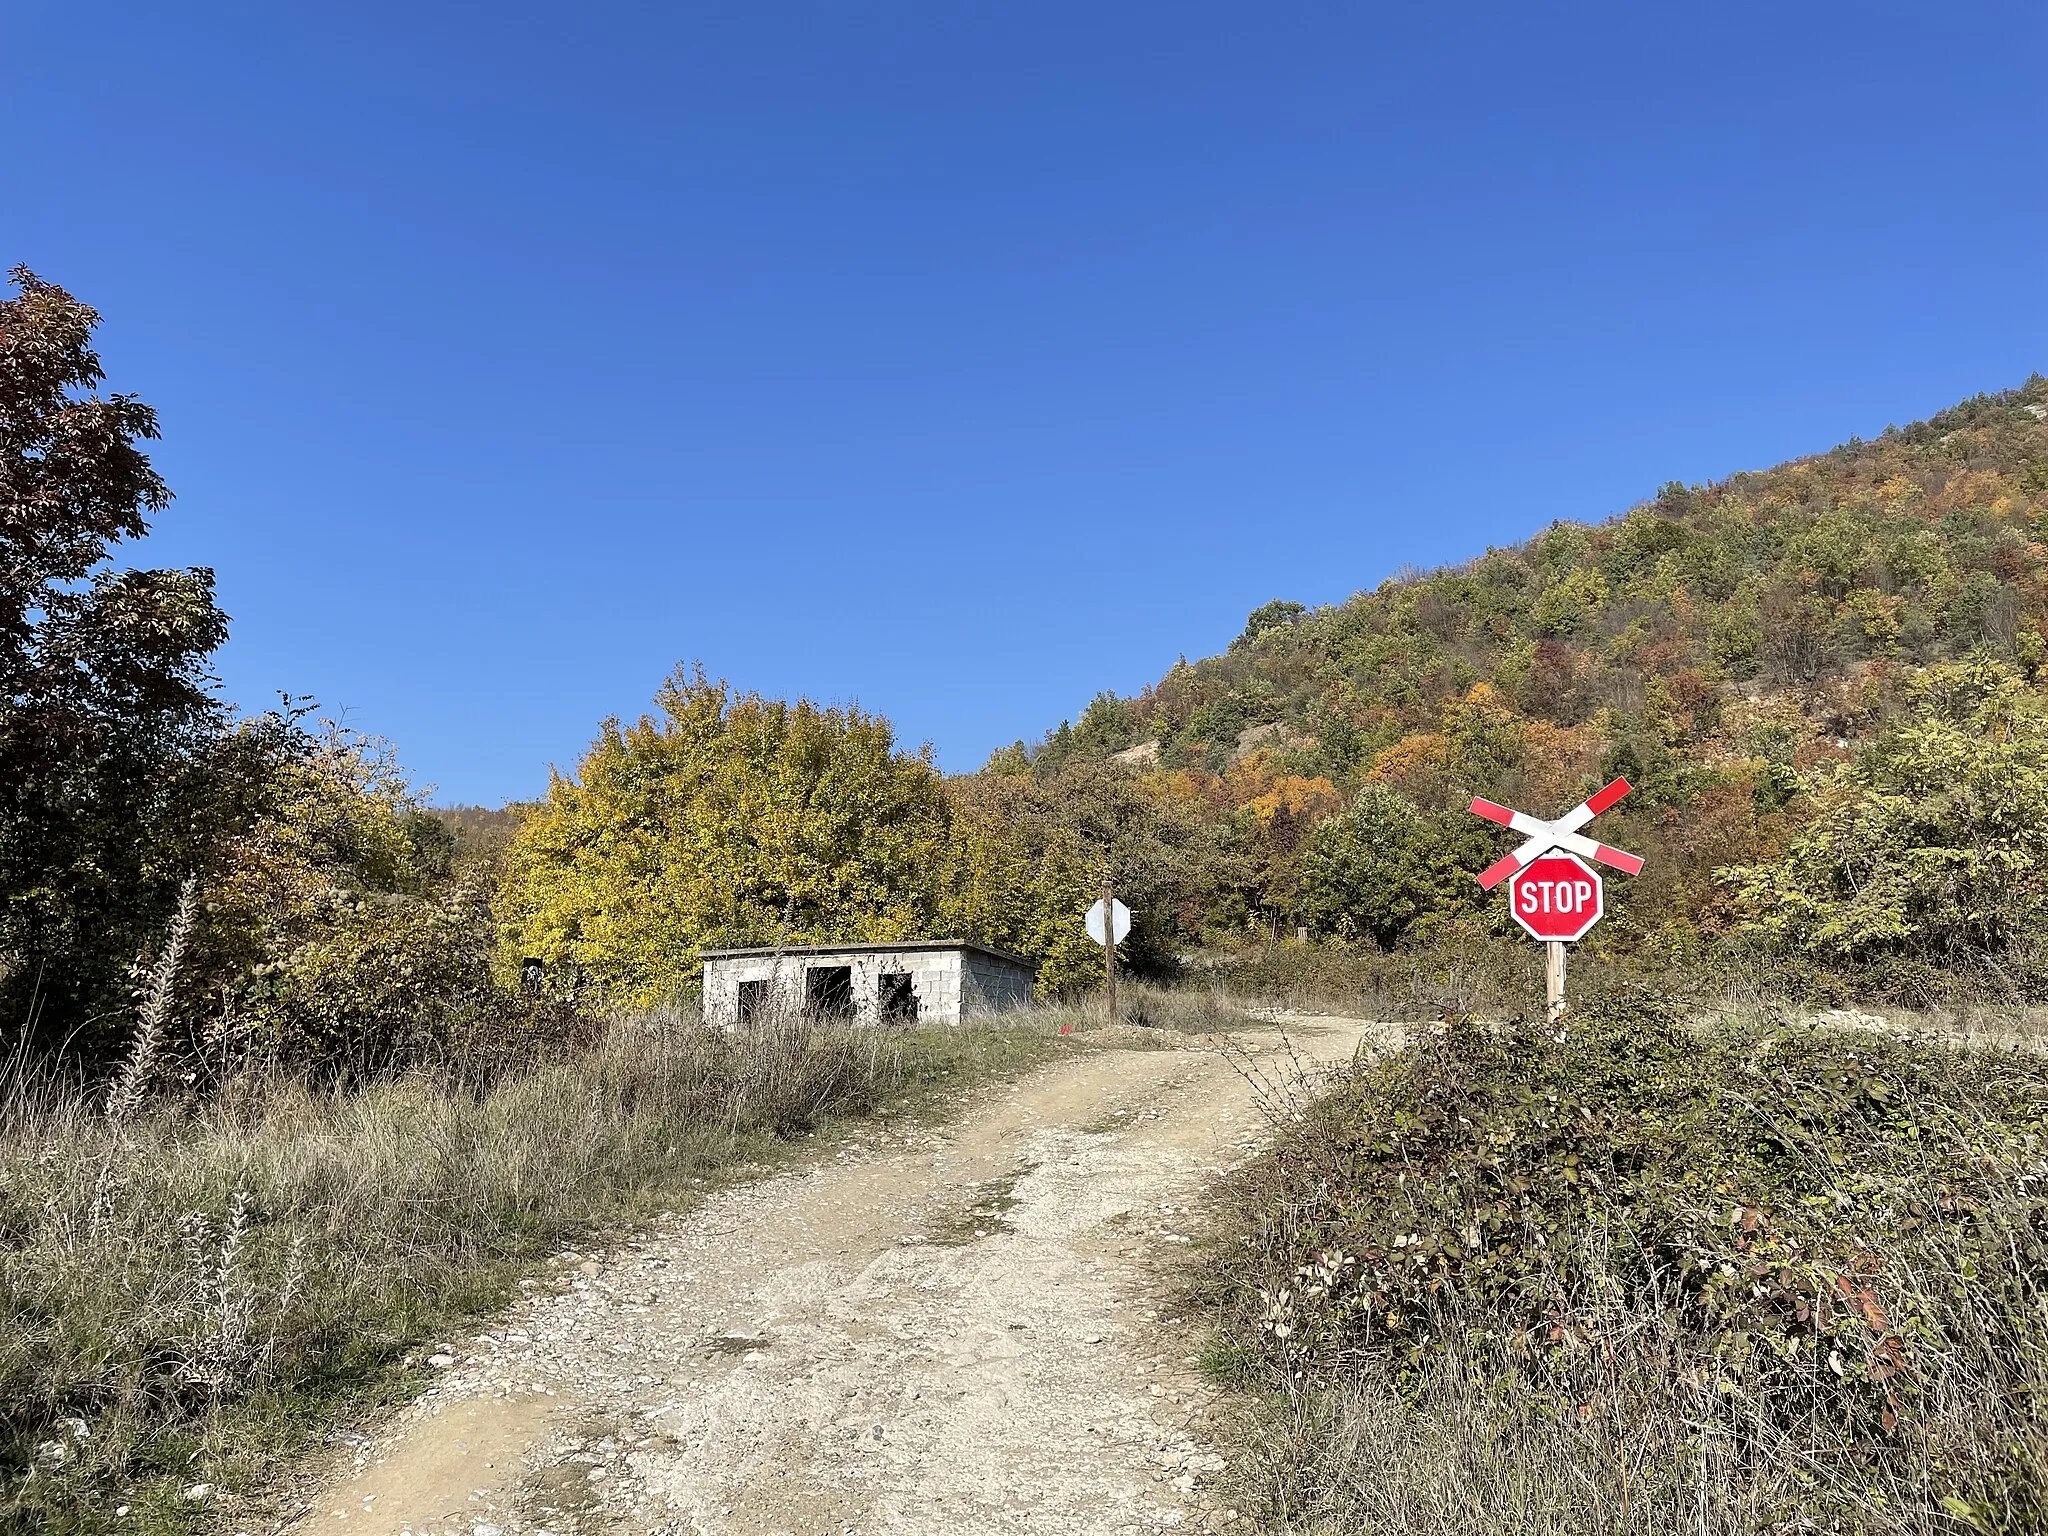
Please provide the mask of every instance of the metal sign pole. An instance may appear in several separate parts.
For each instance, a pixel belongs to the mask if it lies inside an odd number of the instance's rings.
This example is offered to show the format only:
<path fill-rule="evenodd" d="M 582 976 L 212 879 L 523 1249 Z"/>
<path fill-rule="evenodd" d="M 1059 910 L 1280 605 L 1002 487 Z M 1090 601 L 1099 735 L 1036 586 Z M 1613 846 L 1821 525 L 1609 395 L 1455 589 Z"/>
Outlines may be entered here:
<path fill-rule="evenodd" d="M 1106 985 L 1107 1022 L 1113 1025 L 1116 1020 L 1116 1005 L 1115 904 L 1111 879 L 1105 875 L 1102 886 L 1103 926 Z"/>
<path fill-rule="evenodd" d="M 1561 940 L 1548 940 L 1546 944 L 1546 966 L 1547 1022 L 1554 1027 L 1561 1023 L 1565 1010 L 1565 994 L 1567 945 Z"/>

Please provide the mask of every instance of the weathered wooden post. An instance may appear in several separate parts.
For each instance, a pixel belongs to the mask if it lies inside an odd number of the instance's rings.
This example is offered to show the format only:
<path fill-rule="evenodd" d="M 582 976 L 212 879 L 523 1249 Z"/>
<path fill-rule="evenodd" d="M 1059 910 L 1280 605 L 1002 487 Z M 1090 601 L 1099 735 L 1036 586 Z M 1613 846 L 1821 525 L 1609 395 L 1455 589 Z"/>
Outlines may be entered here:
<path fill-rule="evenodd" d="M 1113 1025 L 1116 1020 L 1116 963 L 1114 926 L 1112 922 L 1104 921 L 1104 948 L 1106 983 L 1106 1010 L 1107 1022 Z M 1101 901 L 1106 915 L 1114 913 L 1115 900 L 1111 878 L 1106 875 L 1102 884 Z"/>
<path fill-rule="evenodd" d="M 1106 875 L 1102 884 L 1102 895 L 1085 914 L 1084 927 L 1091 938 L 1104 947 L 1107 1021 L 1113 1024 L 1116 1019 L 1116 946 L 1128 935 L 1131 925 L 1131 914 L 1128 908 L 1114 897 L 1112 879 Z"/>

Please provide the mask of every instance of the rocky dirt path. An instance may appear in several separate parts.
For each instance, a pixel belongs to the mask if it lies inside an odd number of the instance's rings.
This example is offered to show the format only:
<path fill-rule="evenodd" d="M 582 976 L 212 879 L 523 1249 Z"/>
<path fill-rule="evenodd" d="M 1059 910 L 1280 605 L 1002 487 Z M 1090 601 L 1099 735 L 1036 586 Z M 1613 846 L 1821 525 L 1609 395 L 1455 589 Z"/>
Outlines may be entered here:
<path fill-rule="evenodd" d="M 817 1166 L 720 1192 L 687 1216 L 663 1220 L 604 1257 L 569 1253 L 487 1332 L 448 1350 L 437 1385 L 374 1438 L 363 1439 L 291 1528 L 311 1536 L 583 1536 L 601 1532 L 957 1535 L 982 1532 L 1117 1533 L 1220 1528 L 1235 1521 L 1206 1491 L 1224 1461 L 1207 1439 L 1214 1396 L 1194 1370 L 1192 1334 L 1158 1317 L 1163 1282 L 1210 1183 L 1265 1136 L 1253 1088 L 1214 1043 L 1173 1049 L 1083 1050 L 977 1096 L 947 1127 L 867 1128 Z M 1316 1062 L 1348 1058 L 1371 1026 L 1305 1019 L 1288 1026 L 1297 1049 Z M 1278 1034 L 1237 1036 L 1255 1064 L 1284 1058 Z"/>

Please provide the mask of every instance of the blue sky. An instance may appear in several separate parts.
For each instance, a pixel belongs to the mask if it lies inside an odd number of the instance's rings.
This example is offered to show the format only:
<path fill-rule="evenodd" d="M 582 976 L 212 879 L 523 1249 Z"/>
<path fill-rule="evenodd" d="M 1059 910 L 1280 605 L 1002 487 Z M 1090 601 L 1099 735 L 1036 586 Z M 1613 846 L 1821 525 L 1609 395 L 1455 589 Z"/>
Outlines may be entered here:
<path fill-rule="evenodd" d="M 230 696 L 256 708 L 288 689 L 391 739 L 441 800 L 493 803 L 541 790 L 549 762 L 571 767 L 606 713 L 638 714 L 667 669 L 686 659 L 764 693 L 860 701 L 956 769 L 1228 641 L 1266 599 L 1334 602 L 1402 567 L 1454 561 L 1563 517 L 1601 518 L 1676 478 L 1697 481 L 1818 449 L 2048 368 L 2048 144 L 2040 115 L 2048 10 L 2036 4 L 1525 7 L 1058 4 L 98 5 L 0 3 L 0 266 L 23 262 L 99 307 L 111 383 L 159 406 L 176 503 L 137 559 L 213 565 L 235 632 L 220 666 Z"/>

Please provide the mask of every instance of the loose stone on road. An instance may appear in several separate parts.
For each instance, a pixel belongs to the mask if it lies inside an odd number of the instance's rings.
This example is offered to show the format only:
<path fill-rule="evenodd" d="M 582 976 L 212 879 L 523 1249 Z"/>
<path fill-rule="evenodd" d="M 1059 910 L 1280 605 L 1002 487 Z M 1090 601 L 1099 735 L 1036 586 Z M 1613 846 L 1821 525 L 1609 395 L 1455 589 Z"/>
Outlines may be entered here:
<path fill-rule="evenodd" d="M 1163 1282 L 1212 1182 L 1265 1138 L 1252 1087 L 1214 1044 L 1161 1036 L 1176 1049 L 1080 1050 L 1006 1085 L 978 1091 L 955 1124 L 862 1128 L 817 1166 L 720 1191 L 687 1216 L 664 1219 L 601 1258 L 570 1253 L 509 1312 L 467 1342 L 447 1341 L 450 1363 L 427 1394 L 376 1436 L 363 1438 L 293 1526 L 295 1532 L 402 1536 L 593 1536 L 596 1532 L 952 1535 L 979 1532 L 1127 1533 L 1228 1528 L 1232 1513 L 1209 1494 L 1224 1457 L 1211 1442 L 1213 1393 L 1193 1367 L 1194 1335 L 1159 1316 Z M 1298 1049 L 1317 1062 L 1347 1059 L 1374 1026 L 1306 1019 L 1288 1027 Z M 1234 1038 L 1275 1061 L 1280 1036 L 1250 1032 Z"/>

